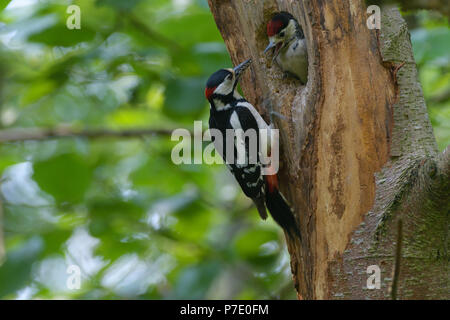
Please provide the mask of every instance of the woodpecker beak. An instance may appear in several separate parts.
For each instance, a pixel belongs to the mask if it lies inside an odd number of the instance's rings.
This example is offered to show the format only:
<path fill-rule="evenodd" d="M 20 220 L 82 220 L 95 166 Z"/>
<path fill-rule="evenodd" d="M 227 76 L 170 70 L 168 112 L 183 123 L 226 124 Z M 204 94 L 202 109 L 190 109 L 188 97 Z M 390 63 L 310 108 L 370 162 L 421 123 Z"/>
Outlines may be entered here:
<path fill-rule="evenodd" d="M 276 44 L 272 41 L 271 40 L 266 48 L 265 47 L 264 54 L 272 48 L 276 46 Z"/>
<path fill-rule="evenodd" d="M 244 70 L 248 68 L 248 67 L 251 63 L 252 62 L 251 59 L 249 59 L 236 66 L 233 70 L 235 74 L 237 80 L 241 74 L 242 74 Z"/>

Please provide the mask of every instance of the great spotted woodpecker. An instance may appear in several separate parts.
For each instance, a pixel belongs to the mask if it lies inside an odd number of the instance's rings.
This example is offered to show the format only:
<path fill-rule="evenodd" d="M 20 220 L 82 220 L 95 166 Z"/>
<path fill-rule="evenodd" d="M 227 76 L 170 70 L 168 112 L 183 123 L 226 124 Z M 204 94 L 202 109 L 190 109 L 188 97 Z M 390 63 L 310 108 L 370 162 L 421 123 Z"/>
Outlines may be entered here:
<path fill-rule="evenodd" d="M 260 134 L 270 134 L 271 127 L 267 124 L 255 108 L 238 93 L 236 88 L 240 77 L 244 70 L 250 65 L 252 61 L 248 60 L 231 69 L 222 69 L 211 75 L 206 84 L 205 95 L 210 104 L 210 110 L 209 127 L 220 131 L 222 140 L 214 139 L 214 145 L 216 150 L 222 157 L 246 195 L 253 200 L 260 215 L 263 220 L 267 219 L 266 207 L 275 221 L 290 235 L 296 234 L 300 236 L 292 211 L 286 200 L 279 190 L 277 175 L 272 170 L 271 174 L 263 175 L 263 166 L 265 166 L 261 161 L 262 151 L 266 152 L 270 146 L 264 144 L 260 145 L 261 138 Z M 232 132 L 254 130 L 258 138 L 256 147 L 249 144 L 253 141 L 243 138 L 240 134 L 227 135 L 227 129 L 231 129 Z M 237 158 L 238 154 L 237 147 L 244 149 L 245 161 L 240 163 Z M 234 150 L 230 161 L 229 155 L 223 153 L 229 150 L 223 146 L 231 144 Z M 256 159 L 252 157 L 252 151 L 256 150 Z M 261 141 L 271 142 L 270 138 Z"/>
<path fill-rule="evenodd" d="M 273 58 L 281 68 L 283 71 L 296 77 L 304 84 L 306 84 L 308 71 L 308 62 L 306 42 L 302 29 L 296 19 L 289 12 L 279 12 L 273 16 L 267 25 L 267 34 L 269 39 L 269 43 L 264 52 L 265 53 L 275 46 L 275 50 Z"/>

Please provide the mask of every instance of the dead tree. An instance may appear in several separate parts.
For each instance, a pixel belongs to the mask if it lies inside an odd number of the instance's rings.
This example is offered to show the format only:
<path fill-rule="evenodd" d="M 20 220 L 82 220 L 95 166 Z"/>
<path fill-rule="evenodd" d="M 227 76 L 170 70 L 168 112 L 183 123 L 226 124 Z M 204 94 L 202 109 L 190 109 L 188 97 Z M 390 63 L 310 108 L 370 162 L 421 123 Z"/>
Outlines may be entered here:
<path fill-rule="evenodd" d="M 303 234 L 302 242 L 287 239 L 294 283 L 300 299 L 390 299 L 392 283 L 395 291 L 391 294 L 401 299 L 450 299 L 448 254 L 449 240 L 450 180 L 450 147 L 443 153 L 438 152 L 417 72 L 406 24 L 396 8 L 382 8 L 381 30 L 370 30 L 365 23 L 370 15 L 362 1 L 354 0 L 209 0 L 209 5 L 234 63 L 253 58 L 253 64 L 242 80 L 242 88 L 247 99 L 265 115 L 270 108 L 284 115 L 287 119 L 275 119 L 280 132 L 281 185 L 293 206 Z M 283 78 L 281 70 L 262 52 L 267 44 L 266 23 L 275 11 L 290 11 L 302 25 L 308 43 L 309 81 L 304 87 L 296 80 Z M 381 271 L 380 289 L 367 289 L 368 268 L 375 264 Z M 396 228 L 400 218 L 403 228 Z"/>

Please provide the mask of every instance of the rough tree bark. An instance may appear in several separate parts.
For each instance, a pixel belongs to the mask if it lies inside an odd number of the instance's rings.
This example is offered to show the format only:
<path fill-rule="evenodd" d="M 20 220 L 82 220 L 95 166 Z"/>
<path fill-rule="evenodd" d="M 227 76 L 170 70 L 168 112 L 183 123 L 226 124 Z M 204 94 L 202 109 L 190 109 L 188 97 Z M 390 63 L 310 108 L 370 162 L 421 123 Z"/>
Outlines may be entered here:
<path fill-rule="evenodd" d="M 281 186 L 294 207 L 304 240 L 287 241 L 294 283 L 300 299 L 346 299 L 389 298 L 398 239 L 402 239 L 401 260 L 398 270 L 396 296 L 401 299 L 432 298 L 450 299 L 449 281 L 448 244 L 450 191 L 450 147 L 442 154 L 438 153 L 417 73 L 407 27 L 397 9 L 382 8 L 381 30 L 369 30 L 366 25 L 368 15 L 363 1 L 319 0 L 209 0 L 210 7 L 234 64 L 249 58 L 253 59 L 251 70 L 242 78 L 242 88 L 247 99 L 265 115 L 270 107 L 286 116 L 287 120 L 275 119 L 280 130 Z M 281 71 L 262 53 L 267 43 L 265 27 L 270 15 L 279 10 L 290 11 L 302 25 L 307 39 L 309 60 L 309 79 L 305 87 L 294 79 L 283 79 Z M 381 270 L 381 289 L 367 289 L 367 268 L 377 264 Z M 402 218 L 402 233 L 397 235 L 397 222 Z"/>

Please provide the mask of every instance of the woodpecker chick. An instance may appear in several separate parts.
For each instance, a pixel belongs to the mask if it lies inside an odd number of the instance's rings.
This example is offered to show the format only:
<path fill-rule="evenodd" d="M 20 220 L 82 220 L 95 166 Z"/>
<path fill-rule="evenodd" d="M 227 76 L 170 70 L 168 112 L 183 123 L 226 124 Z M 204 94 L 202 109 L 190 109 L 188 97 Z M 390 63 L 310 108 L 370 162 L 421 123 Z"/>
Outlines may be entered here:
<path fill-rule="evenodd" d="M 214 137 L 213 141 L 216 150 L 222 157 L 239 184 L 246 196 L 253 200 L 262 219 L 267 219 L 266 207 L 275 221 L 291 236 L 295 233 L 300 237 L 299 229 L 298 229 L 291 209 L 278 187 L 278 181 L 276 173 L 269 168 L 269 175 L 263 175 L 263 165 L 261 159 L 261 154 L 268 155 L 267 150 L 270 150 L 270 145 L 260 145 L 260 141 L 265 141 L 270 144 L 270 127 L 264 120 L 255 108 L 237 92 L 238 81 L 244 70 L 250 65 L 251 61 L 247 60 L 232 69 L 222 69 L 211 75 L 206 84 L 205 95 L 210 104 L 209 128 L 221 131 L 221 138 Z M 242 135 L 238 134 L 238 131 L 248 132 L 253 129 L 256 133 L 257 141 L 256 147 L 249 144 L 254 141 L 247 139 Z M 237 151 L 238 147 L 244 150 L 245 161 L 239 163 Z M 235 151 L 230 161 L 230 155 L 226 153 L 230 144 Z M 230 137 L 227 133 L 227 129 L 234 130 L 234 135 Z M 261 134 L 268 134 L 268 139 L 261 140 Z"/>
<path fill-rule="evenodd" d="M 279 12 L 273 16 L 267 25 L 267 34 L 270 42 L 264 51 L 264 53 L 275 47 L 273 58 L 284 72 L 291 74 L 298 78 L 304 85 L 307 81 L 308 65 L 306 41 L 301 27 L 295 18 L 289 12 Z"/>

